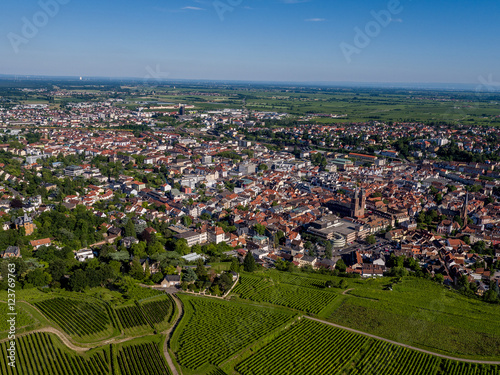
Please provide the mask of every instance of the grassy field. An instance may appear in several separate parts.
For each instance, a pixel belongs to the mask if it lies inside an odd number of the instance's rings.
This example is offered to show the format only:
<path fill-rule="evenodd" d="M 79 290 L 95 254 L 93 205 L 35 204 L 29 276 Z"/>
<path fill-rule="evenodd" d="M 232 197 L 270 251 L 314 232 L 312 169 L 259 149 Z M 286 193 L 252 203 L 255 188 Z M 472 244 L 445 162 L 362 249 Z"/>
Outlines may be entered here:
<path fill-rule="evenodd" d="M 460 295 L 428 280 L 408 278 L 393 286 L 393 290 L 383 290 L 388 279 L 380 280 L 357 281 L 352 284 L 352 289 L 342 299 L 341 305 L 327 318 L 333 322 L 385 337 L 400 342 L 447 354 L 468 357 L 500 358 L 500 323 L 498 306 L 492 305 Z"/>

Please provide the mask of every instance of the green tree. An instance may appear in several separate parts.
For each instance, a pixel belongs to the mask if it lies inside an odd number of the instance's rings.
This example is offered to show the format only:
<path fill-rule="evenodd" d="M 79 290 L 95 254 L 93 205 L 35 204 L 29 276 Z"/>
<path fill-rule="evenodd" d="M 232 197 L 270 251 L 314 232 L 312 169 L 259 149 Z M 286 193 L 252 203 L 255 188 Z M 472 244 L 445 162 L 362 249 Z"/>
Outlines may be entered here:
<path fill-rule="evenodd" d="M 42 287 L 48 285 L 52 280 L 52 278 L 50 274 L 46 272 L 41 268 L 38 268 L 34 270 L 29 272 L 26 276 L 26 280 L 27 282 L 35 287 Z"/>
<path fill-rule="evenodd" d="M 347 268 L 346 264 L 345 263 L 342 259 L 339 259 L 336 263 L 335 269 L 339 271 L 340 272 L 345 272 Z"/>
<path fill-rule="evenodd" d="M 197 280 L 197 276 L 195 272 L 192 268 L 187 268 L 189 269 L 184 270 L 182 274 L 182 280 L 188 282 L 192 282 Z"/>
<path fill-rule="evenodd" d="M 376 243 L 376 239 L 374 235 L 371 235 L 367 237 L 366 240 L 367 243 L 372 245 Z"/>
<path fill-rule="evenodd" d="M 200 280 L 205 281 L 207 278 L 207 271 L 204 265 L 203 258 L 202 260 L 201 258 L 197 260 L 197 266 L 195 270 L 196 276 L 197 274 L 197 279 Z"/>
<path fill-rule="evenodd" d="M 244 259 L 244 264 L 243 262 L 244 270 L 244 271 L 249 272 L 253 272 L 256 270 L 257 266 L 255 262 L 255 260 L 251 251 L 247 251 L 247 253 Z"/>
<path fill-rule="evenodd" d="M 444 276 L 442 274 L 438 273 L 436 274 L 435 274 L 433 279 L 440 284 L 443 284 L 444 280 Z"/>
<path fill-rule="evenodd" d="M 186 215 L 182 216 L 182 222 L 185 227 L 189 227 L 192 223 L 192 221 L 191 217 L 190 217 Z"/>
<path fill-rule="evenodd" d="M 266 231 L 266 227 L 263 225 L 258 223 L 256 224 L 255 224 L 253 228 L 258 235 L 264 236 Z"/>
<path fill-rule="evenodd" d="M 129 271 L 130 276 L 137 280 L 143 280 L 145 275 L 144 272 L 143 268 L 139 261 L 140 260 L 136 257 L 135 257 L 132 262 L 130 269 L 130 273 Z"/>
<path fill-rule="evenodd" d="M 231 261 L 230 271 L 237 272 L 235 273 L 239 273 L 240 269 L 240 262 L 238 258 L 237 257 L 233 257 Z"/>
<path fill-rule="evenodd" d="M 151 281 L 155 283 L 155 284 L 159 284 L 164 279 L 164 275 L 160 272 L 157 272 L 151 276 Z"/>
<path fill-rule="evenodd" d="M 190 249 L 185 239 L 178 239 L 175 243 L 175 251 L 181 255 L 185 255 L 190 253 Z"/>
<path fill-rule="evenodd" d="M 84 290 L 87 286 L 87 277 L 85 272 L 81 269 L 77 269 L 71 276 L 69 280 L 69 286 L 72 291 L 80 292 Z"/>
<path fill-rule="evenodd" d="M 50 263 L 49 268 L 48 270 L 52 277 L 52 280 L 56 282 L 60 282 L 66 272 L 66 261 L 61 259 L 57 259 Z"/>
<path fill-rule="evenodd" d="M 125 237 L 136 237 L 136 233 L 135 228 L 133 221 L 129 218 L 125 226 L 125 234 L 124 232 Z"/>

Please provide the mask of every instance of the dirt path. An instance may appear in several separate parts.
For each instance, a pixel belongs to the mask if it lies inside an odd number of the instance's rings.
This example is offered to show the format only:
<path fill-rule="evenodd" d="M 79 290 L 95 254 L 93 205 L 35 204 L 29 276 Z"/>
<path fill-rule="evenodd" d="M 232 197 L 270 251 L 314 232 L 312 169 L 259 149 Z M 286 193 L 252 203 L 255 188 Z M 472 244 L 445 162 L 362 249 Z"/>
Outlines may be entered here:
<path fill-rule="evenodd" d="M 53 327 L 45 327 L 36 330 L 17 335 L 17 337 L 27 335 L 33 333 L 43 333 L 41 332 L 51 333 L 57 335 L 66 346 L 72 350 L 79 352 L 84 352 L 89 350 L 92 348 L 81 347 L 74 345 L 64 333 Z"/>
<path fill-rule="evenodd" d="M 350 291 L 355 289 L 353 288 L 349 288 L 351 289 L 348 289 L 342 292 L 343 295 L 345 295 Z"/>
<path fill-rule="evenodd" d="M 83 352 L 95 348 L 110 344 L 117 344 L 143 337 L 155 335 L 152 333 L 138 336 L 122 338 L 115 337 L 110 339 L 104 340 L 99 341 L 88 344 L 90 346 L 78 346 L 75 344 L 87 345 L 82 343 L 74 343 L 69 336 L 64 332 L 53 327 L 49 326 L 27 332 L 22 333 L 17 335 L 17 338 L 31 333 L 42 332 L 54 333 L 61 339 L 66 346 L 73 350 Z M 35 306 L 24 300 L 20 302 L 25 303 L 34 309 L 50 323 L 50 320 L 44 315 L 42 311 Z M 5 340 L 0 340 L 0 342 L 6 341 L 8 339 L 3 339 Z"/>
<path fill-rule="evenodd" d="M 332 326 L 372 338 L 410 349 L 446 359 L 463 362 L 482 364 L 500 365 L 500 361 L 492 361 L 476 360 L 468 359 L 453 357 L 433 352 L 401 343 L 400 343 L 384 338 L 371 334 L 360 331 L 333 323 L 311 317 L 307 316 L 304 316 L 305 318 Z"/>
<path fill-rule="evenodd" d="M 231 288 L 222 296 L 222 298 L 226 298 L 236 286 L 238 284 L 240 275 L 239 274 L 238 272 L 237 277 Z"/>
<path fill-rule="evenodd" d="M 182 318 L 184 313 L 182 303 L 173 293 L 171 295 L 175 302 L 179 313 L 176 320 L 168 330 L 162 333 L 166 335 L 163 350 L 164 355 L 171 370 L 173 375 L 182 375 L 182 373 L 179 374 L 179 372 L 175 366 L 173 362 L 169 352 L 168 353 L 169 344 L 172 334 L 174 330 L 177 326 Z"/>

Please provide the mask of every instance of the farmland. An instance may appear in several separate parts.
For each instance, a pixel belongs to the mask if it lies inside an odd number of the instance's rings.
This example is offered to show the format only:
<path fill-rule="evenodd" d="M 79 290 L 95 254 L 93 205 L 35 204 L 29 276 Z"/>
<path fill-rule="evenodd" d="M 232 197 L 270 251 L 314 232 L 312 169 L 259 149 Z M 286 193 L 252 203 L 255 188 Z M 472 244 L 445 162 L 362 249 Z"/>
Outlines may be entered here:
<path fill-rule="evenodd" d="M 141 303 L 137 301 L 133 304 L 115 308 L 114 310 L 123 329 L 130 334 L 136 334 L 141 333 L 141 330 L 159 329 L 166 328 L 171 320 L 175 309 L 174 303 L 171 296 L 163 296 L 157 297 L 153 296 L 153 298 L 148 298 Z"/>
<path fill-rule="evenodd" d="M 233 293 L 238 295 L 242 298 L 257 302 L 264 302 L 278 305 L 314 314 L 318 314 L 332 302 L 337 297 L 336 293 L 325 290 L 320 290 L 316 285 L 322 283 L 314 280 L 298 278 L 283 278 L 284 283 L 276 283 L 271 279 L 267 280 L 261 277 L 256 277 L 245 275 L 240 278 L 240 284 L 234 289 Z M 292 285 L 294 281 L 298 281 L 304 285 L 315 287 L 313 288 Z"/>
<path fill-rule="evenodd" d="M 64 347 L 57 337 L 46 333 L 35 333 L 20 337 L 16 340 L 17 354 L 17 362 L 15 368 L 7 366 L 7 360 L 5 354 L 0 357 L 0 373 L 7 375 L 41 375 L 52 374 L 57 375 L 61 374 L 74 375 L 109 375 L 109 368 L 106 351 L 100 350 L 82 355 L 73 352 Z M 0 345 L 2 353 L 6 353 L 7 343 L 3 341 Z"/>
<path fill-rule="evenodd" d="M 236 366 L 236 370 L 242 375 L 303 374 L 317 375 L 322 374 L 413 374 L 432 375 L 441 373 L 466 374 L 472 373 L 495 374 L 500 370 L 497 366 L 460 363 L 442 359 L 425 353 L 414 351 L 382 341 L 376 340 L 306 319 L 293 325 L 289 330 L 274 340 L 252 356 Z"/>
<path fill-rule="evenodd" d="M 34 322 L 33 318 L 28 312 L 23 309 L 18 309 L 17 322 L 18 327 L 28 326 Z M 8 305 L 5 303 L 0 303 L 0 316 L 4 317 L 7 316 L 8 310 Z M 0 320 L 0 332 L 7 331 L 9 327 L 8 323 L 4 320 Z"/>
<path fill-rule="evenodd" d="M 304 317 L 301 313 L 282 306 L 275 307 L 255 301 L 234 299 L 228 300 L 179 294 L 184 307 L 181 321 L 176 327 L 169 342 L 171 356 L 185 375 L 192 375 L 327 374 L 466 374 L 497 374 L 500 370 L 498 366 L 453 361 L 336 327 Z M 139 373 L 168 375 L 172 373 L 163 354 L 164 334 L 153 334 L 153 329 L 169 327 L 173 322 L 175 304 L 171 296 L 161 295 L 116 308 L 96 307 L 92 299 L 77 299 L 57 297 L 41 300 L 49 318 L 69 332 L 71 337 L 79 337 L 75 331 L 96 342 L 94 349 L 82 349 L 83 354 L 72 351 L 62 344 L 59 338 L 50 333 L 32 333 L 17 337 L 18 363 L 16 369 L 7 368 L 5 357 L 0 360 L 0 374 L 25 374 L 95 374 L 130 375 Z M 371 310 L 358 316 L 354 310 L 349 313 L 358 319 L 368 319 L 368 324 L 375 324 L 366 317 L 372 313 L 379 319 L 391 319 L 391 313 L 381 296 L 376 293 L 380 281 L 349 280 L 353 288 L 346 296 L 321 286 L 331 277 L 318 275 L 286 274 L 273 271 L 252 276 L 244 275 L 255 284 L 244 282 L 237 287 L 250 294 L 254 284 L 264 288 L 294 288 L 296 295 L 305 296 L 304 291 L 316 291 L 331 294 L 342 303 L 335 303 L 340 320 L 347 301 L 352 306 L 364 307 L 359 301 L 376 306 L 380 301 L 386 310 Z M 73 313 L 81 319 L 80 310 L 88 308 L 89 319 L 103 316 L 92 311 L 111 313 L 108 324 L 125 326 L 117 311 L 133 311 L 129 318 L 139 330 L 129 329 L 124 342 L 108 343 L 98 340 L 99 334 L 83 331 L 87 326 L 65 318 Z M 402 283 L 399 288 L 408 292 L 420 284 Z M 7 341 L 0 343 L 0 350 L 6 351 Z M 71 308 L 65 310 L 60 307 L 62 302 Z"/>
<path fill-rule="evenodd" d="M 249 344 L 260 339 L 293 319 L 295 314 L 273 309 L 253 306 L 232 302 L 219 301 L 214 299 L 188 297 L 182 296 L 185 309 L 184 316 L 179 327 L 175 332 L 172 344 L 173 351 L 177 353 L 177 359 L 182 366 L 192 370 L 196 370 L 209 364 L 218 365 Z"/>
<path fill-rule="evenodd" d="M 134 375 L 136 374 L 151 375 L 163 374 L 167 375 L 171 374 L 171 372 L 160 349 L 159 343 L 153 342 L 149 342 L 133 345 L 124 345 L 118 350 L 117 357 L 118 366 L 121 374 L 124 375 Z"/>
<path fill-rule="evenodd" d="M 345 295 L 337 288 L 325 288 L 327 280 L 337 284 L 341 278 L 325 275 L 302 273 L 292 273 L 267 270 L 250 275 L 244 274 L 232 294 L 251 301 L 269 303 L 289 307 L 318 316 L 338 324 L 370 333 L 396 341 L 447 355 L 468 358 L 481 358 L 487 360 L 495 360 L 500 358 L 500 323 L 498 319 L 498 310 L 495 306 L 463 296 L 431 281 L 409 277 L 393 285 L 392 292 L 385 287 L 391 281 L 386 278 L 375 280 L 347 279 L 348 289 Z M 331 293 L 334 297 L 324 309 L 319 309 L 320 304 L 314 305 L 313 295 L 318 293 Z"/>
<path fill-rule="evenodd" d="M 79 300 L 59 297 L 38 302 L 34 305 L 50 319 L 59 325 L 67 334 L 84 338 L 99 338 L 105 335 L 111 334 L 113 330 L 112 324 L 106 306 L 99 302 L 90 302 Z"/>
<path fill-rule="evenodd" d="M 333 322 L 400 342 L 449 355 L 473 358 L 480 357 L 487 359 L 495 359 L 500 357 L 500 323 L 498 319 L 498 307 L 465 297 L 427 280 L 407 278 L 400 283 L 394 285 L 392 291 L 383 290 L 387 280 L 355 281 L 351 285 L 354 289 L 349 291 L 341 300 L 338 308 L 329 315 L 328 319 Z"/>
<path fill-rule="evenodd" d="M 140 307 L 136 305 L 132 305 L 130 306 L 126 306 L 114 309 L 122 326 L 125 330 L 130 329 L 137 327 L 144 326 L 148 326 L 148 322 L 146 321 L 145 317 L 142 312 Z"/>

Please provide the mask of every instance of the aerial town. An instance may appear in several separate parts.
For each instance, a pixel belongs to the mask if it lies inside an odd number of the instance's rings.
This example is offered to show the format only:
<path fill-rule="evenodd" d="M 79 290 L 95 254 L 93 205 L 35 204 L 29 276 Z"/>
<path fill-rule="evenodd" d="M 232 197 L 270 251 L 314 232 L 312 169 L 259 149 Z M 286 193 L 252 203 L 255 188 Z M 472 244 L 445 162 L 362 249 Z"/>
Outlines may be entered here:
<path fill-rule="evenodd" d="M 181 267 L 203 261 L 243 260 L 249 252 L 257 264 L 265 268 L 303 269 L 309 272 L 335 272 L 363 278 L 412 275 L 427 278 L 488 300 L 498 300 L 498 294 L 492 291 L 500 280 L 500 183 L 500 127 L 369 121 L 346 124 L 317 124 L 312 118 L 341 118 L 345 115 L 312 113 L 291 119 L 288 113 L 239 109 L 201 110 L 188 103 L 153 104 L 141 101 L 132 110 L 110 94 L 109 100 L 68 102 L 56 109 L 49 104 L 21 104 L 0 109 L 0 124 L 3 130 L 0 215 L 3 232 L 2 243 L 8 245 L 1 253 L 2 258 L 34 258 L 46 248 L 69 248 L 80 263 L 96 257 L 101 261 L 123 259 L 142 265 L 136 279 L 160 285 L 169 282 L 181 286 Z M 84 226 L 79 221 L 67 229 L 55 223 L 57 213 L 93 216 Z M 48 93 L 53 99 L 80 95 L 59 90 Z"/>

